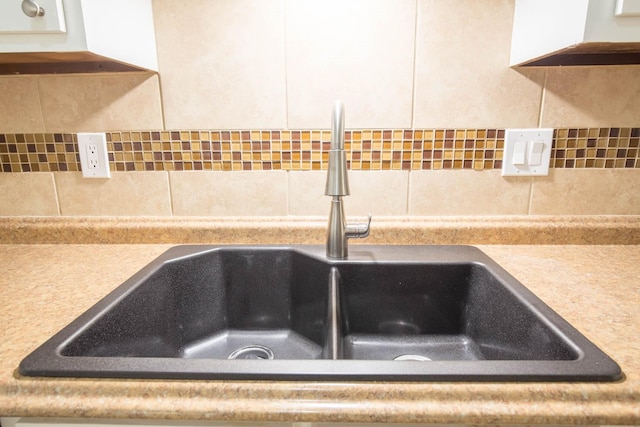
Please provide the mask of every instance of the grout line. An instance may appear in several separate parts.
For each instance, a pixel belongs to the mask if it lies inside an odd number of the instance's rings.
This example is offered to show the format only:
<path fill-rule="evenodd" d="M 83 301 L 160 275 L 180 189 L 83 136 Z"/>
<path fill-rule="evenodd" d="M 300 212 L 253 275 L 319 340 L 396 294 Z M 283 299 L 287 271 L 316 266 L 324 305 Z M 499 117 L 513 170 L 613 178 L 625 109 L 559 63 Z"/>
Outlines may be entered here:
<path fill-rule="evenodd" d="M 532 206 L 534 189 L 535 181 L 535 177 L 530 177 L 531 179 L 530 185 L 529 192 L 528 204 L 527 215 L 531 215 L 532 213 Z"/>
<path fill-rule="evenodd" d="M 55 179 L 56 176 L 54 172 L 49 172 L 51 175 L 53 183 L 53 191 L 56 202 L 57 208 L 57 212 L 59 216 L 62 216 L 62 212 L 60 199 L 58 189 L 57 190 L 58 184 L 56 178 Z"/>
<path fill-rule="evenodd" d="M 542 128 L 542 124 L 544 109 L 544 104 L 546 96 L 547 79 L 548 75 L 548 70 L 545 70 L 544 73 L 543 85 L 540 98 L 540 103 L 538 115 L 538 128 Z"/>
<path fill-rule="evenodd" d="M 168 171 L 164 171 L 167 175 L 168 190 L 169 196 L 170 206 L 170 210 L 171 216 L 175 216 L 174 207 L 174 200 L 172 192 L 171 179 L 171 173 Z"/>
<path fill-rule="evenodd" d="M 416 93 L 417 89 L 416 87 L 417 77 L 417 54 L 418 32 L 418 26 L 419 4 L 418 0 L 416 0 L 415 3 L 414 33 L 413 59 L 412 80 L 412 93 L 411 108 L 410 127 L 412 130 L 415 126 Z"/>
<path fill-rule="evenodd" d="M 44 115 L 44 108 L 42 102 L 42 98 L 40 88 L 40 77 L 36 77 L 36 92 L 38 99 L 38 104 L 40 108 L 40 118 L 42 125 L 43 132 L 46 133 L 48 132 Z"/>
<path fill-rule="evenodd" d="M 290 216 L 291 215 L 290 196 L 290 171 L 286 170 L 288 171 L 285 171 L 285 184 L 286 188 L 285 195 L 286 211 L 286 215 Z"/>
<path fill-rule="evenodd" d="M 159 46 L 157 42 L 155 44 L 155 49 L 156 61 L 158 70 L 154 73 L 156 74 L 158 79 L 158 84 L 159 96 L 160 100 L 161 112 L 162 130 L 167 130 L 166 127 L 165 106 L 163 94 L 160 62 L 160 57 Z M 154 36 L 157 41 L 157 30 L 155 17 L 153 5 L 151 5 L 152 9 L 152 23 Z"/>
<path fill-rule="evenodd" d="M 284 102 L 285 124 L 285 129 L 289 130 L 289 117 L 288 94 L 288 57 L 287 34 L 287 4 L 288 0 L 283 0 L 283 27 L 284 69 Z"/>
<path fill-rule="evenodd" d="M 160 102 L 161 110 L 161 119 L 162 123 L 161 123 L 163 131 L 164 130 L 166 130 L 165 106 L 164 100 L 160 73 L 158 71 L 157 75 L 158 79 L 158 86 Z"/>
<path fill-rule="evenodd" d="M 405 211 L 405 215 L 410 215 L 410 211 L 411 207 L 410 203 L 411 197 L 412 170 L 408 170 L 408 178 L 406 194 Z"/>

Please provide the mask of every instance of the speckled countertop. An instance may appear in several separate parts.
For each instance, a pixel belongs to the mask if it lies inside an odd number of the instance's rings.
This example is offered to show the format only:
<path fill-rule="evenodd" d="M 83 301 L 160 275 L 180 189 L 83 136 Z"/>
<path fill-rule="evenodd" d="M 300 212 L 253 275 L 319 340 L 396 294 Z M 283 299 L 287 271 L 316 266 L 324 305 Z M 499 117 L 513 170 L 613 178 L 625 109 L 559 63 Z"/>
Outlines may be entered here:
<path fill-rule="evenodd" d="M 19 243 L 151 243 L 155 244 L 172 243 L 253 243 L 324 244 L 326 233 L 327 217 L 242 217 L 238 218 L 172 217 L 143 218 L 135 217 L 0 217 L 0 244 Z M 640 244 L 640 216 L 522 216 L 434 217 L 373 218 L 371 235 L 365 240 L 367 244 L 583 244 Z"/>
<path fill-rule="evenodd" d="M 619 363 L 625 374 L 624 380 L 613 383 L 428 383 L 189 381 L 46 378 L 22 378 L 16 371 L 22 358 L 142 267 L 171 246 L 167 244 L 104 244 L 86 245 L 0 244 L 0 326 L 0 416 L 185 419 L 199 420 L 436 423 L 519 423 L 640 424 L 640 245 L 484 245 L 479 247 Z"/>

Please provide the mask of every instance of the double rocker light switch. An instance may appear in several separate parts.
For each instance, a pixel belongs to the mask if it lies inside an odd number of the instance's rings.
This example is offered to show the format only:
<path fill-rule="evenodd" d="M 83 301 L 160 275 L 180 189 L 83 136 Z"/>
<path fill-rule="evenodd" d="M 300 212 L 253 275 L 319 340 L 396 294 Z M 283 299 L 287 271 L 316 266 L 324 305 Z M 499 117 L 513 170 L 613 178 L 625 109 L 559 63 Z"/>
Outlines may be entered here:
<path fill-rule="evenodd" d="M 505 133 L 505 140 L 502 167 L 502 176 L 519 176 L 548 175 L 549 166 L 553 134 L 553 129 L 507 129 Z"/>

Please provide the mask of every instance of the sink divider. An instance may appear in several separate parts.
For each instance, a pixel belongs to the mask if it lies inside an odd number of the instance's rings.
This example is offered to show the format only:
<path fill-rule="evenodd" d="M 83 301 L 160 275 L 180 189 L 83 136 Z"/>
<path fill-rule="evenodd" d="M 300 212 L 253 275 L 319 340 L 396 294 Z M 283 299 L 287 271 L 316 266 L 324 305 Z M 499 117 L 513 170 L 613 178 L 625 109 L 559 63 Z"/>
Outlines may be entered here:
<path fill-rule="evenodd" d="M 325 341 L 323 355 L 325 359 L 337 360 L 342 358 L 342 324 L 340 302 L 340 275 L 337 267 L 332 267 L 330 271 L 328 285 L 328 295 L 326 319 Z"/>

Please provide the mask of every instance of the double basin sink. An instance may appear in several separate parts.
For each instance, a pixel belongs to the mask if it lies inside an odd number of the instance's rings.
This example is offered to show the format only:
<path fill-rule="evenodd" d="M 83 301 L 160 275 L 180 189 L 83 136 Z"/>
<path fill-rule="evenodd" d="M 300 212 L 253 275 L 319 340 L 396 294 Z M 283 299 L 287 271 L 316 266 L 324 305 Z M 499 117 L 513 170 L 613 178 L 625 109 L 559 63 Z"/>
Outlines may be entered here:
<path fill-rule="evenodd" d="M 348 260 L 327 260 L 324 246 L 301 245 L 297 246 L 176 246 L 153 261 L 24 359 L 19 368 L 21 375 L 87 377 L 185 379 L 459 381 L 615 381 L 623 376 L 618 365 L 480 250 L 466 246 L 353 246 Z"/>

